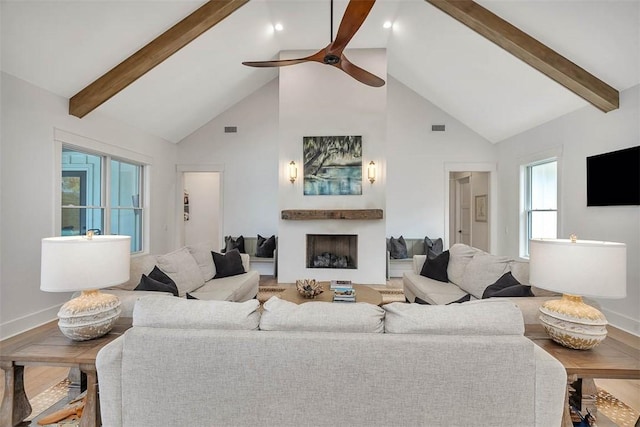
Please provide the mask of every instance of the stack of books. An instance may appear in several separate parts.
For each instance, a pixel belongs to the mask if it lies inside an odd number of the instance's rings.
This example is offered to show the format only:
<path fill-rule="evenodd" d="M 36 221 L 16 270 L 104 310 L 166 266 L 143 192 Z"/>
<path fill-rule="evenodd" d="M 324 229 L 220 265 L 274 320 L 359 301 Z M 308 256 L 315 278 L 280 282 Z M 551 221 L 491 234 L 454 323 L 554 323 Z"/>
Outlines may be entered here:
<path fill-rule="evenodd" d="M 352 286 L 351 281 L 345 280 L 332 280 L 330 286 L 331 289 L 334 293 L 333 302 L 356 302 L 356 295 L 355 291 Z"/>

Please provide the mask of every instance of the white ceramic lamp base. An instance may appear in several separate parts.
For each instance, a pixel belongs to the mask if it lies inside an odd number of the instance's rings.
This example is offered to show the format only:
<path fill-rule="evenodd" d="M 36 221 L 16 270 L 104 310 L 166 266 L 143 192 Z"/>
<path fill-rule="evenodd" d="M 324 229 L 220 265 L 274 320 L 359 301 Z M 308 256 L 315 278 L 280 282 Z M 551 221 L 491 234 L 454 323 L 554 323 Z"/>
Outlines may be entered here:
<path fill-rule="evenodd" d="M 116 296 L 110 294 L 102 293 L 96 290 L 83 291 L 81 295 L 69 301 L 62 306 L 58 313 L 59 322 L 58 325 L 63 334 L 69 338 L 76 341 L 83 341 L 97 338 L 106 334 L 112 329 L 121 312 L 120 301 Z"/>
<path fill-rule="evenodd" d="M 540 309 L 540 321 L 551 338 L 556 342 L 566 347 L 574 349 L 587 350 L 596 346 L 606 338 L 607 332 L 607 321 L 604 315 L 597 309 L 584 303 L 582 297 L 564 294 L 561 300 L 548 300 Z"/>

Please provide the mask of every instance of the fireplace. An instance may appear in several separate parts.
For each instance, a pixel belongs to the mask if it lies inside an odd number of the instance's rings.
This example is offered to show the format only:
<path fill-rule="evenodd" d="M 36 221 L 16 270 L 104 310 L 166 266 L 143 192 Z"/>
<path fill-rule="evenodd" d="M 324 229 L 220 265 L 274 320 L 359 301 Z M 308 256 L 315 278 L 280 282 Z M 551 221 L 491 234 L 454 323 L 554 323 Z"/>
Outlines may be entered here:
<path fill-rule="evenodd" d="M 329 234 L 306 234 L 306 268 L 313 268 L 344 269 L 357 269 L 357 249 L 358 239 L 357 235 Z"/>

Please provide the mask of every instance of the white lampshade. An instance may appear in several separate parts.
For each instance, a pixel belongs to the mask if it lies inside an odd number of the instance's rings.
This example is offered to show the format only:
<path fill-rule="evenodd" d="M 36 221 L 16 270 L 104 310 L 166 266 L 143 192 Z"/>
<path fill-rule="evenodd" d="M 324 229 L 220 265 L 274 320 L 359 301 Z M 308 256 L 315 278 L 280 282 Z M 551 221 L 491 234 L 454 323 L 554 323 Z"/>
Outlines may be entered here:
<path fill-rule="evenodd" d="M 55 237 L 42 239 L 41 266 L 41 290 L 52 292 L 66 292 L 98 289 L 123 283 L 129 280 L 130 258 L 130 236 L 105 235 L 103 236 L 94 236 L 90 239 L 83 236 Z"/>
<path fill-rule="evenodd" d="M 530 284 L 540 288 L 566 294 L 602 298 L 624 298 L 626 294 L 626 245 L 622 243 L 580 240 L 573 242 L 567 239 L 531 239 L 530 244 Z"/>

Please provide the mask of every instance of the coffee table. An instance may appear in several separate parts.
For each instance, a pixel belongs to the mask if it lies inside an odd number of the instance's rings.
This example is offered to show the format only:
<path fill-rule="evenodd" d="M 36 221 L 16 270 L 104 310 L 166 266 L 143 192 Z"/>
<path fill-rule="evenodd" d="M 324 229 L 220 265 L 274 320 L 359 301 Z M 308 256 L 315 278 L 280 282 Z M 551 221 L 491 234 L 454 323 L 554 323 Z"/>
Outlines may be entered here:
<path fill-rule="evenodd" d="M 0 342 L 0 368 L 5 371 L 5 388 L 0 410 L 0 427 L 13 427 L 21 424 L 24 419 L 30 415 L 31 408 L 24 389 L 24 366 L 29 365 L 58 366 L 63 367 L 78 368 L 86 377 L 87 394 L 84 408 L 80 423 L 81 427 L 99 426 L 101 424 L 98 397 L 98 382 L 95 363 L 97 354 L 100 349 L 124 333 L 132 324 L 132 318 L 119 318 L 112 331 L 100 338 L 80 342 L 71 340 L 62 334 L 57 325 L 57 321 L 53 321 Z"/>
<path fill-rule="evenodd" d="M 280 299 L 286 300 L 298 304 L 315 301 L 333 302 L 333 298 L 334 292 L 330 290 L 330 282 L 320 282 L 324 292 L 312 299 L 304 298 L 297 290 L 295 284 L 289 287 L 284 291 L 277 295 Z M 382 305 L 382 294 L 369 286 L 354 284 L 353 287 L 356 293 L 356 302 L 364 302 L 376 305 Z"/>
<path fill-rule="evenodd" d="M 596 415 L 596 407 L 595 403 L 597 392 L 593 378 L 610 379 L 640 379 L 640 349 L 632 347 L 610 336 L 592 350 L 575 350 L 562 346 L 551 339 L 541 325 L 526 325 L 525 335 L 535 343 L 561 362 L 565 368 L 568 376 L 568 385 L 581 380 L 581 411 L 588 409 L 592 414 Z M 569 407 L 567 402 L 562 426 L 573 427 L 569 415 Z"/>

